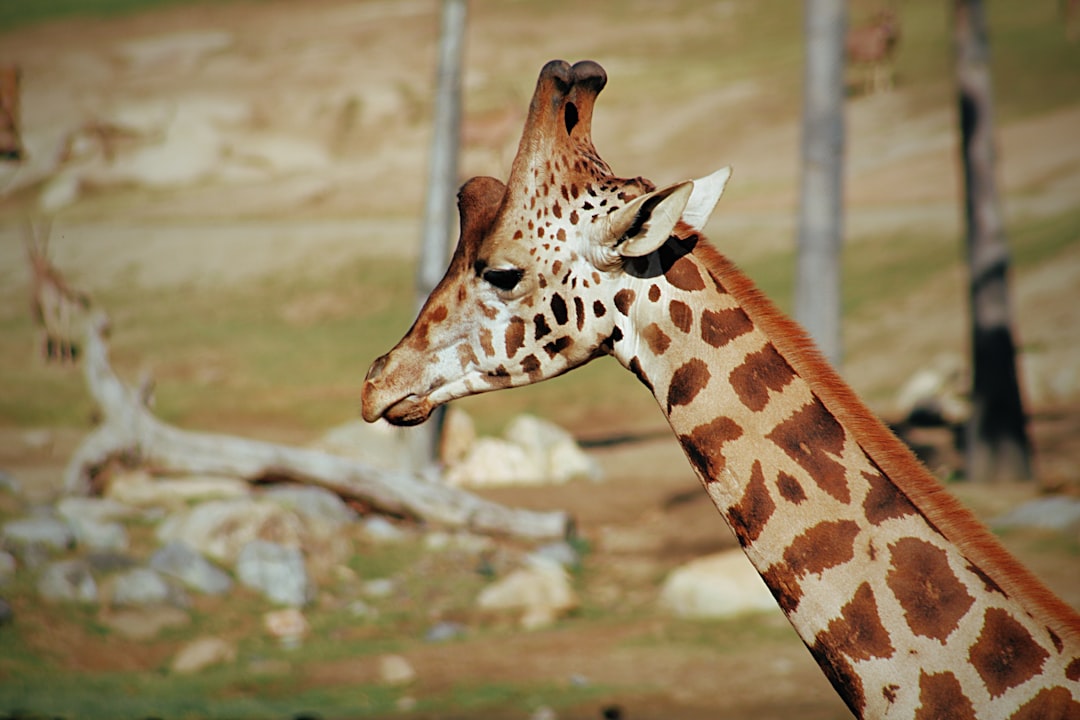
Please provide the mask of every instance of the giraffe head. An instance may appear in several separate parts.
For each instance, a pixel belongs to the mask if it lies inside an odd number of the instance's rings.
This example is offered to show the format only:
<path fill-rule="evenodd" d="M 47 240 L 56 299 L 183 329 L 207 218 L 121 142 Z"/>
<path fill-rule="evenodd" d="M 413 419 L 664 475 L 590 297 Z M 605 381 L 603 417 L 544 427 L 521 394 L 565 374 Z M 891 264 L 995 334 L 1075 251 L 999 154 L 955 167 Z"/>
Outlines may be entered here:
<path fill-rule="evenodd" d="M 669 241 L 678 257 L 680 236 L 705 224 L 731 173 L 727 167 L 702 180 L 682 182 L 657 190 L 649 180 L 616 178 L 594 148 L 590 134 L 594 102 L 607 78 L 597 63 L 552 61 L 542 69 L 507 185 L 485 176 L 469 180 L 459 191 L 460 239 L 447 273 L 429 297 L 411 329 L 391 351 L 374 362 L 363 386 L 363 415 L 369 422 L 382 417 L 397 425 L 423 422 L 435 407 L 458 397 L 546 380 L 610 352 L 625 332 L 618 326 L 626 312 L 619 295 L 629 275 L 640 276 L 661 265 L 648 260 Z"/>

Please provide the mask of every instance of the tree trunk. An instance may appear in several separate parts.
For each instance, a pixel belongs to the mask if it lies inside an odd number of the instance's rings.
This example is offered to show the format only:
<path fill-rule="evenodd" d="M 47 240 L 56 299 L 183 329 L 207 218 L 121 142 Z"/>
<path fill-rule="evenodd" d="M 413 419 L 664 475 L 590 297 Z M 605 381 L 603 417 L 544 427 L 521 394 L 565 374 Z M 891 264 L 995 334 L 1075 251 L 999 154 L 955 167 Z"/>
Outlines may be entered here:
<path fill-rule="evenodd" d="M 561 511 L 542 512 L 510 508 L 486 500 L 465 491 L 425 481 L 410 473 L 383 470 L 343 457 L 324 452 L 223 435 L 185 431 L 163 423 L 146 410 L 145 393 L 125 386 L 111 368 L 104 336 L 107 321 L 101 312 L 88 322 L 83 360 L 87 384 L 105 419 L 76 450 L 65 471 L 65 491 L 82 495 L 92 491 L 96 473 L 115 460 L 137 461 L 162 474 L 206 474 L 236 477 L 254 482 L 270 479 L 285 479 L 323 487 L 348 499 L 358 500 L 380 512 L 426 521 L 438 526 L 469 529 L 475 532 L 535 539 L 566 538 L 573 530 L 573 518 Z"/>
<path fill-rule="evenodd" d="M 964 203 L 971 320 L 972 362 L 972 414 L 966 429 L 966 475 L 973 481 L 1026 480 L 1031 478 L 1031 451 L 1019 386 L 1008 289 L 1009 254 L 996 186 L 992 92 L 985 10 L 981 0 L 953 0 L 953 25 L 964 187 Z"/>
<path fill-rule="evenodd" d="M 416 279 L 417 309 L 421 307 L 446 270 L 454 217 L 454 197 L 458 183 L 458 153 L 460 138 L 461 94 L 461 70 L 467 9 L 465 0 L 443 0 L 442 9 L 433 135 L 420 257 Z M 420 473 L 436 462 L 447 406 L 439 406 L 425 424 L 409 429 L 414 469 Z"/>
<path fill-rule="evenodd" d="M 846 0 L 805 0 L 805 53 L 801 196 L 799 215 L 795 299 L 795 316 L 806 328 L 827 358 L 835 365 L 839 365 L 842 354 L 841 321 L 841 272 L 844 123 L 843 112 L 844 92 L 843 77 L 846 24 Z"/>

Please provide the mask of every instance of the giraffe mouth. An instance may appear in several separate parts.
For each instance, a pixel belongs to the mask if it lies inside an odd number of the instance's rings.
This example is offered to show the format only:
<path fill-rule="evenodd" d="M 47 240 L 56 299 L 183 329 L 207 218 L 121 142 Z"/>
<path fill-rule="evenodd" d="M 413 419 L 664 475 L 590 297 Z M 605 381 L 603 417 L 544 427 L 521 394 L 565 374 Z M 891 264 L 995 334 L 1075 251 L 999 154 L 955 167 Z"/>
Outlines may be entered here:
<path fill-rule="evenodd" d="M 414 395 L 409 395 L 384 410 L 382 416 L 389 423 L 400 426 L 411 426 L 421 424 L 429 418 L 434 407 L 428 398 Z"/>
<path fill-rule="evenodd" d="M 413 426 L 425 422 L 431 414 L 435 405 L 426 397 L 411 394 L 382 407 L 373 407 L 368 398 L 364 398 L 362 414 L 366 421 L 371 422 L 381 418 L 393 425 L 400 426 Z"/>

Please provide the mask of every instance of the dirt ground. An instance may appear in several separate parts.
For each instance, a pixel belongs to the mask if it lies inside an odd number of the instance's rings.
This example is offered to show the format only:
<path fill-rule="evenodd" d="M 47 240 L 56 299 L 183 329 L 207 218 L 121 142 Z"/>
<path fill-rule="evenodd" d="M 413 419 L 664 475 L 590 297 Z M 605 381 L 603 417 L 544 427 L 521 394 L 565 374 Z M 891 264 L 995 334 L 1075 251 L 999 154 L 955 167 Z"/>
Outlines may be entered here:
<path fill-rule="evenodd" d="M 115 284 L 217 286 L 294 273 L 315 274 L 358 256 L 411 254 L 416 250 L 428 135 L 424 117 L 434 68 L 435 2 L 317 2 L 199 5 L 101 21 L 60 21 L 1 38 L 0 60 L 18 60 L 25 74 L 24 122 L 38 128 L 32 172 L 44 180 L 63 134 L 132 104 L 190 100 L 242 102 L 246 115 L 223 133 L 314 136 L 335 150 L 335 161 L 296 170 L 156 188 L 122 184 L 85 187 L 82 198 L 55 218 L 53 257 L 91 291 Z M 590 545 L 584 590 L 615 619 L 565 623 L 553 630 L 418 647 L 406 654 L 420 677 L 418 694 L 474 681 L 565 683 L 578 676 L 592 683 L 642 688 L 561 712 L 559 718 L 596 718 L 604 705 L 621 705 L 629 718 L 840 718 L 848 714 L 780 614 L 755 624 L 755 633 L 723 639 L 732 627 L 700 631 L 713 645 L 638 611 L 655 601 L 657 580 L 674 565 L 734 544 L 658 414 L 650 418 L 587 416 L 574 430 L 604 466 L 606 483 L 488 492 L 493 499 L 527 507 L 561 507 L 573 513 Z M 750 261 L 792 242 L 799 129 L 791 115 L 754 115 L 781 102 L 755 80 L 719 84 L 677 103 L 659 124 L 645 110 L 657 101 L 620 88 L 620 76 L 647 77 L 629 45 L 646 24 L 651 35 L 700 34 L 693 17 L 654 17 L 639 8 L 611 22 L 597 12 L 571 24 L 545 13 L 523 20 L 518 3 L 474 2 L 470 29 L 463 175 L 505 174 L 536 71 L 550 57 L 597 57 L 612 78 L 596 112 L 597 146 L 618 172 L 644 173 L 660 182 L 705 174 L 719 165 L 734 163 L 737 178 L 709 230 L 741 261 Z M 854 99 L 849 106 L 848 230 L 852 243 L 899 231 L 957 231 L 954 118 L 949 108 L 925 108 L 902 84 L 892 94 Z M 1048 380 L 1040 385 L 1032 426 L 1043 482 L 1026 488 L 953 486 L 980 517 L 990 518 L 1050 486 L 1076 489 L 1080 460 L 1080 391 L 1058 387 L 1076 370 L 1080 347 L 1080 244 L 1074 241 L 1057 259 L 1017 276 L 1015 302 L 1026 342 L 1038 349 Z M 886 313 L 850 325 L 847 375 L 858 391 L 877 395 L 925 363 L 932 348 L 963 348 L 962 314 L 939 311 L 959 303 L 961 278 L 949 276 Z M 1002 186 L 1010 218 L 1052 217 L 1076 206 L 1080 197 L 1080 102 L 1002 126 Z M 56 429 L 45 446 L 26 442 L 25 429 L 7 428 L 0 435 L 0 463 L 45 499 L 79 433 Z M 1072 605 L 1080 607 L 1075 547 L 1036 533 L 1009 533 L 1003 542 Z M 314 687 L 361 681 L 372 672 L 369 660 L 324 661 L 303 669 L 305 682 Z M 26 282 L 18 224 L 0 225 L 0 282 L 22 287 Z M 153 53 L 153 41 L 183 33 L 225 38 L 210 51 Z M 717 157 L 706 157 L 684 138 L 704 135 L 710 118 L 721 112 L 726 136 Z M 931 468 L 958 462 L 945 434 L 921 436 Z M 170 650 L 132 647 L 108 655 L 142 667 L 155 667 Z M 97 638 L 62 638 L 72 656 L 95 656 Z M 363 88 L 354 129 L 340 129 L 352 89 Z M 29 204 L 42 185 L 27 181 L 16 201 Z M 716 17 L 725 19 L 735 3 L 714 3 Z M 259 427 L 236 429 L 257 436 Z"/>

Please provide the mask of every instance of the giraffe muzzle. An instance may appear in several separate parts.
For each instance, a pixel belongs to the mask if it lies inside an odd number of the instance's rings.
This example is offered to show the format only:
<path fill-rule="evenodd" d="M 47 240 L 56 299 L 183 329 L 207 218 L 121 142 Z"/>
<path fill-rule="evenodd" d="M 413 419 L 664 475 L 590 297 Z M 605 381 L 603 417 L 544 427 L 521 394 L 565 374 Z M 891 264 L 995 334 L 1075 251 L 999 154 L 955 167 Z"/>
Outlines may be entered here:
<path fill-rule="evenodd" d="M 434 406 L 428 398 L 412 393 L 403 393 L 392 383 L 388 383 L 385 371 L 389 355 L 384 355 L 374 361 L 367 374 L 361 391 L 361 414 L 365 421 L 373 422 L 381 418 L 394 425 L 408 426 L 423 423 L 430 415 Z"/>

